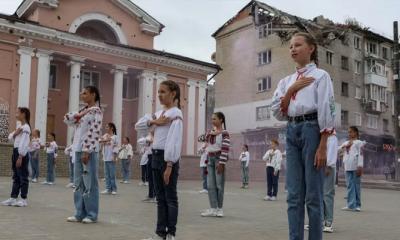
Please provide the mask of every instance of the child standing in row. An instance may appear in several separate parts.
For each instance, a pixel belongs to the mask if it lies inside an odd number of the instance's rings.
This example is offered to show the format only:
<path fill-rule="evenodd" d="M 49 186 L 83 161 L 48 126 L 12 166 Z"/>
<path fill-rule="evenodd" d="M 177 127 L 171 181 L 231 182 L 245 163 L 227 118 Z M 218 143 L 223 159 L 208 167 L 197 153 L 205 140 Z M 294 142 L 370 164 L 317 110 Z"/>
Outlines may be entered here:
<path fill-rule="evenodd" d="M 64 152 L 67 157 L 68 155 L 69 163 L 69 184 L 66 185 L 67 188 L 73 188 L 74 186 L 74 170 L 75 156 L 74 147 L 72 143 L 71 145 L 66 148 L 65 148 Z M 72 137 L 72 141 L 73 143 L 73 139 Z"/>
<path fill-rule="evenodd" d="M 139 186 L 147 186 L 148 184 L 149 179 L 151 175 L 148 174 L 147 167 L 149 161 L 148 154 L 149 156 L 149 151 L 151 151 L 151 144 L 147 141 L 147 137 L 142 139 L 143 143 L 141 143 L 142 147 L 140 149 L 140 153 L 142 154 L 140 162 L 141 170 L 141 181 L 139 184 Z"/>
<path fill-rule="evenodd" d="M 56 138 L 55 134 L 51 132 L 48 136 L 49 142 L 46 143 L 46 148 L 45 148 L 47 155 L 47 174 L 46 181 L 42 182 L 44 183 L 42 184 L 53 185 L 55 181 L 55 170 L 57 154 L 58 146 L 55 140 Z"/>
<path fill-rule="evenodd" d="M 198 153 L 200 156 L 200 165 L 202 181 L 202 187 L 203 189 L 198 193 L 208 193 L 207 178 L 208 173 L 207 170 L 207 155 L 206 148 L 207 146 L 205 136 L 204 134 L 198 138 L 198 142 L 202 144 L 198 151 Z"/>
<path fill-rule="evenodd" d="M 241 188 L 246 189 L 248 188 L 249 180 L 249 167 L 250 155 L 248 149 L 248 145 L 244 144 L 246 145 L 243 145 L 242 152 L 239 157 L 239 160 L 241 164 L 242 186 Z"/>
<path fill-rule="evenodd" d="M 117 131 L 114 123 L 108 123 L 105 128 L 107 132 L 100 140 L 103 145 L 103 156 L 105 172 L 105 179 L 106 189 L 100 193 L 105 194 L 110 194 L 115 195 L 117 194 L 116 175 L 116 162 L 117 158 L 116 157 L 117 153 L 116 148 L 118 144 L 117 141 Z"/>
<path fill-rule="evenodd" d="M 155 195 L 154 182 L 153 172 L 152 163 L 152 152 L 153 134 L 155 134 L 151 131 L 145 139 L 144 137 L 144 144 L 145 146 L 143 152 L 144 150 L 144 155 L 147 159 L 147 164 L 146 166 L 148 182 L 148 192 L 147 196 L 143 201 L 143 202 L 150 203 L 156 203 Z"/>
<path fill-rule="evenodd" d="M 132 147 L 130 143 L 130 139 L 128 137 L 124 137 L 122 141 L 122 144 L 118 152 L 118 157 L 121 161 L 121 170 L 123 178 L 122 182 L 120 183 L 128 184 L 130 179 L 131 163 L 132 158 L 133 156 L 133 152 Z"/>
<path fill-rule="evenodd" d="M 208 180 L 208 193 L 210 205 L 211 208 L 201 213 L 201 216 L 206 217 L 224 217 L 223 206 L 224 197 L 225 177 L 225 166 L 228 160 L 229 151 L 230 147 L 230 137 L 226 127 L 225 115 L 221 112 L 217 112 L 212 115 L 212 119 L 213 129 L 207 133 L 206 138 L 207 147 L 206 150 L 208 154 Z"/>
<path fill-rule="evenodd" d="M 32 133 L 32 140 L 31 140 L 29 152 L 30 156 L 30 161 L 32 170 L 32 174 L 31 176 L 33 184 L 38 182 L 39 174 L 39 162 L 41 145 L 40 134 L 40 130 L 36 129 L 34 129 Z"/>
<path fill-rule="evenodd" d="M 2 205 L 7 206 L 25 207 L 28 205 L 27 200 L 28 191 L 29 185 L 29 172 L 28 170 L 29 158 L 28 154 L 30 141 L 30 136 L 31 132 L 30 127 L 30 111 L 28 108 L 18 107 L 16 115 L 16 120 L 21 123 L 14 132 L 9 135 L 9 140 L 14 140 L 14 145 L 12 159 L 13 181 L 11 196 L 8 200 L 2 202 Z M 17 200 L 19 195 L 21 196 L 21 200 Z"/>
<path fill-rule="evenodd" d="M 277 199 L 278 188 L 279 180 L 279 175 L 281 167 L 282 159 L 282 154 L 280 150 L 278 148 L 280 143 L 276 140 L 271 140 L 271 149 L 267 151 L 265 155 L 263 156 L 263 160 L 266 161 L 266 168 L 267 190 L 267 194 L 265 198 L 263 199 L 266 201 L 276 201 Z"/>

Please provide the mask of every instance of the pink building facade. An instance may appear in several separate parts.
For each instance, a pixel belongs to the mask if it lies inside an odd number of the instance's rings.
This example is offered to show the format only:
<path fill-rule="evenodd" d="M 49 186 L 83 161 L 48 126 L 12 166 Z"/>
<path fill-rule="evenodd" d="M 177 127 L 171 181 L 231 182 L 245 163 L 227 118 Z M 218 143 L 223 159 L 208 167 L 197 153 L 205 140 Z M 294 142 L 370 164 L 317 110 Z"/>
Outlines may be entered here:
<path fill-rule="evenodd" d="M 24 0 L 13 16 L 0 15 L 0 91 L 0 116 L 1 126 L 0 139 L 4 139 L 9 131 L 15 127 L 15 112 L 18 105 L 31 108 L 31 126 L 42 131 L 42 140 L 46 139 L 46 133 L 52 132 L 56 133 L 58 145 L 66 145 L 70 140 L 73 132 L 62 122 L 65 112 L 78 110 L 81 105 L 79 94 L 83 86 L 94 85 L 100 89 L 102 107 L 104 111 L 104 123 L 112 122 L 116 124 L 119 136 L 129 136 L 134 144 L 138 136 L 133 127 L 138 118 L 146 113 L 151 113 L 161 108 L 156 95 L 158 85 L 165 80 L 174 80 L 180 85 L 182 94 L 182 108 L 185 123 L 183 154 L 194 155 L 197 148 L 197 136 L 205 132 L 206 100 L 207 76 L 219 71 L 216 65 L 153 49 L 154 37 L 160 34 L 164 26 L 129 0 Z"/>

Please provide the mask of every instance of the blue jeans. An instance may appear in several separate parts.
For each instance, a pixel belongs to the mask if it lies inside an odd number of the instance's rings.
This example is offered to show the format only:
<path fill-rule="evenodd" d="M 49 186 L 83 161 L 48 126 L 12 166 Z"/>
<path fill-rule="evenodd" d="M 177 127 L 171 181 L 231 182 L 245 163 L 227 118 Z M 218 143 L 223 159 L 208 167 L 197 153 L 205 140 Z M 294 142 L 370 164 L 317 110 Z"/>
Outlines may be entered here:
<path fill-rule="evenodd" d="M 69 162 L 69 175 L 70 183 L 74 183 L 74 163 L 72 161 L 72 157 L 70 157 Z"/>
<path fill-rule="evenodd" d="M 361 177 L 356 176 L 356 171 L 346 171 L 347 189 L 347 207 L 351 209 L 360 208 L 361 208 Z"/>
<path fill-rule="evenodd" d="M 76 187 L 74 191 L 74 202 L 76 211 L 75 216 L 79 221 L 85 218 L 88 218 L 94 221 L 97 221 L 99 208 L 99 195 L 98 180 L 99 154 L 95 152 L 90 153 L 89 158 L 88 164 L 84 166 L 81 160 L 82 152 L 76 152 L 76 158 L 74 166 L 74 183 Z"/>
<path fill-rule="evenodd" d="M 244 185 L 248 185 L 249 183 L 249 167 L 246 166 L 246 162 L 245 161 L 241 161 L 241 168 L 242 184 Z"/>
<path fill-rule="evenodd" d="M 218 165 L 219 161 L 219 157 L 208 157 L 208 193 L 210 205 L 210 207 L 215 209 L 218 208 L 222 209 L 223 207 L 224 195 L 225 177 L 226 167 L 225 170 L 222 174 L 218 174 L 216 168 Z"/>
<path fill-rule="evenodd" d="M 125 181 L 129 181 L 130 177 L 130 162 L 132 162 L 128 159 L 122 159 L 121 162 L 121 170 L 124 182 Z"/>
<path fill-rule="evenodd" d="M 269 166 L 266 168 L 267 180 L 267 196 L 272 197 L 277 197 L 278 189 L 279 175 L 279 171 L 277 172 L 277 176 L 275 176 L 275 170 L 273 167 Z"/>
<path fill-rule="evenodd" d="M 324 210 L 323 221 L 325 222 L 325 226 L 331 226 L 333 222 L 334 206 L 335 188 L 336 170 L 336 166 L 332 167 L 327 167 L 330 169 L 330 173 L 327 177 L 325 174 L 324 181 L 324 201 L 323 199 L 324 206 Z"/>
<path fill-rule="evenodd" d="M 207 167 L 201 167 L 201 172 L 202 182 L 203 190 L 207 190 L 208 189 L 207 182 Z"/>
<path fill-rule="evenodd" d="M 47 156 L 47 176 L 46 181 L 49 182 L 54 183 L 55 179 L 55 160 L 54 153 L 48 153 Z"/>
<path fill-rule="evenodd" d="M 178 207 L 177 184 L 179 173 L 179 161 L 173 165 L 168 185 L 165 185 L 163 177 L 167 165 L 164 159 L 164 150 L 153 150 L 152 159 L 153 178 L 157 202 L 157 221 L 156 234 L 164 239 L 167 234 L 175 236 L 176 232 L 176 228 L 178 217 Z"/>
<path fill-rule="evenodd" d="M 39 175 L 39 150 L 37 150 L 35 151 L 30 153 L 31 158 L 30 159 L 31 166 L 32 170 L 32 179 L 38 179 Z"/>
<path fill-rule="evenodd" d="M 13 151 L 12 159 L 12 163 L 13 177 L 12 175 L 13 182 L 12 187 L 11 198 L 16 198 L 20 195 L 22 199 L 26 199 L 28 194 L 29 182 L 29 173 L 28 168 L 29 156 L 27 153 L 22 159 L 22 163 L 20 167 L 18 168 L 16 167 L 16 163 L 19 157 L 19 155 L 18 148 L 14 148 Z"/>
<path fill-rule="evenodd" d="M 323 169 L 317 170 L 314 166 L 315 155 L 320 141 L 320 130 L 317 120 L 312 121 L 306 121 L 298 123 L 293 122 L 289 122 L 287 126 L 286 140 L 287 166 L 286 182 L 288 191 L 287 198 L 288 207 L 289 237 L 290 240 L 304 240 L 304 228 L 305 206 L 306 203 L 309 220 L 309 240 L 322 240 L 322 222 L 323 190 Z"/>
<path fill-rule="evenodd" d="M 105 176 L 106 190 L 110 192 L 115 191 L 117 191 L 116 180 L 116 165 L 114 161 L 106 161 L 105 164 L 105 171 L 106 175 Z"/>

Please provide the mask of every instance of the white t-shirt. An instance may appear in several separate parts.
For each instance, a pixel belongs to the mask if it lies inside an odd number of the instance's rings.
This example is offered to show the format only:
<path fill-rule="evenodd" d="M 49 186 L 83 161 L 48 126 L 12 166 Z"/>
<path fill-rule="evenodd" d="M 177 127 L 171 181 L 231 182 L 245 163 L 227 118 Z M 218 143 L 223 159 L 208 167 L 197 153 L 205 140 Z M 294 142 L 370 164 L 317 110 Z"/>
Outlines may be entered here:
<path fill-rule="evenodd" d="M 115 135 L 110 136 L 109 134 L 105 134 L 102 138 L 103 140 L 106 139 L 110 138 L 110 141 L 103 144 L 103 161 L 107 162 L 108 161 L 113 161 L 114 155 L 114 153 L 117 153 L 117 149 L 116 149 L 118 144 L 117 140 L 117 136 Z"/>

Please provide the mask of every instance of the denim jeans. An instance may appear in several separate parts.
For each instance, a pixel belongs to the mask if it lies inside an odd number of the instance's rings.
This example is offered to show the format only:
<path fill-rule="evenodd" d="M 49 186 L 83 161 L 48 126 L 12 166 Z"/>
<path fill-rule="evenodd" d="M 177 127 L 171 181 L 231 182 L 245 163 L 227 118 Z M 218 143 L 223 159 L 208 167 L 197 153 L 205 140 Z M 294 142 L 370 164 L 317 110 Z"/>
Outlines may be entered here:
<path fill-rule="evenodd" d="M 312 121 L 304 121 L 299 123 L 289 122 L 287 126 L 286 141 L 287 163 L 287 172 L 286 177 L 288 194 L 287 197 L 288 208 L 289 236 L 289 240 L 304 240 L 304 228 L 305 206 L 306 203 L 309 220 L 309 240 L 318 240 L 322 239 L 322 222 L 323 190 L 323 169 L 317 170 L 314 166 L 315 155 L 320 141 L 320 129 L 317 120 Z"/>
<path fill-rule="evenodd" d="M 279 174 L 279 170 L 276 177 L 274 174 L 275 170 L 273 167 L 268 166 L 266 169 L 267 183 L 267 196 L 272 197 L 276 197 L 278 193 L 278 188 Z"/>
<path fill-rule="evenodd" d="M 89 157 L 89 161 L 87 165 L 84 165 L 81 160 L 82 152 L 76 152 L 75 154 L 76 158 L 74 166 L 74 183 L 76 187 L 74 191 L 74 201 L 76 213 L 75 212 L 75 217 L 79 220 L 86 218 L 88 218 L 94 221 L 97 221 L 99 209 L 99 191 L 98 182 L 99 154 L 95 152 L 90 153 Z"/>
<path fill-rule="evenodd" d="M 70 183 L 74 183 L 74 163 L 72 161 L 72 157 L 70 157 L 69 162 L 69 175 Z"/>
<path fill-rule="evenodd" d="M 55 158 L 54 153 L 48 153 L 47 156 L 47 176 L 46 181 L 49 182 L 54 183 L 55 181 Z"/>
<path fill-rule="evenodd" d="M 147 167 L 148 185 L 148 198 L 153 198 L 155 197 L 154 180 L 152 165 L 152 156 L 150 153 L 148 156 L 148 161 L 146 167 Z"/>
<path fill-rule="evenodd" d="M 124 182 L 125 181 L 129 181 L 130 177 L 130 167 L 131 161 L 128 159 L 122 159 L 121 162 L 121 170 Z"/>
<path fill-rule="evenodd" d="M 216 168 L 218 166 L 219 160 L 219 156 L 216 157 L 208 157 L 208 193 L 210 205 L 210 207 L 215 209 L 218 208 L 222 209 L 223 207 L 224 193 L 225 181 L 225 177 L 226 167 L 225 170 L 222 174 L 218 174 Z"/>
<path fill-rule="evenodd" d="M 115 161 L 105 161 L 105 174 L 106 172 L 105 178 L 106 190 L 110 192 L 115 191 L 117 191 L 116 180 L 116 165 Z"/>
<path fill-rule="evenodd" d="M 323 219 L 325 223 L 325 226 L 331 226 L 333 222 L 334 206 L 335 188 L 336 170 L 336 166 L 332 167 L 329 167 L 330 171 L 330 173 L 327 177 L 325 174 L 324 181 L 324 201 L 323 199 L 324 206 L 324 210 Z"/>
<path fill-rule="evenodd" d="M 39 175 L 39 150 L 37 150 L 35 151 L 30 153 L 31 157 L 30 156 L 30 160 L 32 171 L 32 176 L 31 174 L 32 179 L 38 179 Z M 38 153 L 35 153 L 36 152 Z"/>
<path fill-rule="evenodd" d="M 141 179 L 143 183 L 147 182 L 149 177 L 148 178 L 147 171 L 147 165 L 141 165 Z"/>
<path fill-rule="evenodd" d="M 28 153 L 25 157 L 22 158 L 22 165 L 18 168 L 16 167 L 16 163 L 19 157 L 18 148 L 14 148 L 12 157 L 13 183 L 12 187 L 11 198 L 18 198 L 19 194 L 20 194 L 22 199 L 26 199 L 27 197 L 29 185 L 29 174 L 28 167 L 29 157 Z"/>
<path fill-rule="evenodd" d="M 172 168 L 169 184 L 165 185 L 163 178 L 166 167 L 166 163 L 164 159 L 164 150 L 153 150 L 152 159 L 152 165 L 154 180 L 154 185 L 156 194 L 157 204 L 157 221 L 156 234 L 164 239 L 167 234 L 175 236 L 176 232 L 176 228 L 178 216 L 178 203 L 177 188 L 177 184 L 179 173 L 179 162 L 175 163 Z"/>
<path fill-rule="evenodd" d="M 249 183 L 249 169 L 246 165 L 246 162 L 245 161 L 241 161 L 241 168 L 242 184 L 244 185 L 248 185 Z"/>
<path fill-rule="evenodd" d="M 351 209 L 360 208 L 361 208 L 361 177 L 356 176 L 356 171 L 346 171 L 347 189 L 347 207 Z"/>
<path fill-rule="evenodd" d="M 207 167 L 201 167 L 201 171 L 202 183 L 203 190 L 207 190 L 208 189 L 207 182 Z"/>

